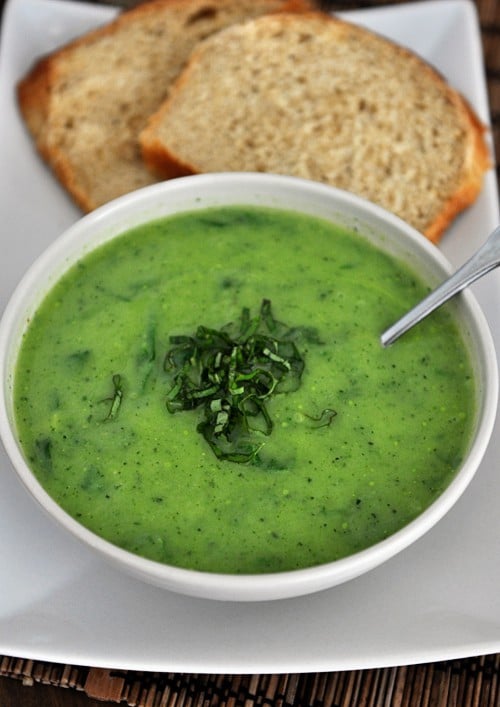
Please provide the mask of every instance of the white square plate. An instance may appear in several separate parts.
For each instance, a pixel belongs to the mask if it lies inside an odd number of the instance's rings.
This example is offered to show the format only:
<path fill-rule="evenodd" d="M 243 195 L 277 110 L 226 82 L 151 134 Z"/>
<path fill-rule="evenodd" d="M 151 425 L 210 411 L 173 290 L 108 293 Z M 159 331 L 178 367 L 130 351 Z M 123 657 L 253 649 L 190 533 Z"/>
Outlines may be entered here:
<path fill-rule="evenodd" d="M 115 668 L 161 671 L 224 673 L 285 673 L 380 667 L 456 658 L 500 651 L 500 552 L 499 473 L 500 429 L 496 433 L 477 476 L 456 507 L 420 541 L 383 566 L 352 582 L 308 597 L 260 604 L 233 604 L 190 599 L 151 587 L 111 569 L 45 517 L 20 485 L 4 453 L 0 449 L 0 653 L 34 659 Z M 11 0 L 4 14 L 0 51 L 0 209 L 1 218 L 0 305 L 2 310 L 19 277 L 35 257 L 80 215 L 39 159 L 16 111 L 14 85 L 36 57 L 113 16 L 114 9 L 57 0 Z M 437 67 L 470 100 L 483 120 L 489 122 L 479 31 L 474 5 L 468 0 L 431 0 L 424 2 L 349 13 L 345 16 L 412 48 Z M 499 220 L 496 180 L 492 170 L 478 203 L 457 220 L 444 239 L 441 247 L 454 264 L 462 263 Z M 476 294 L 485 311 L 498 344 L 500 333 L 499 280 L 494 272 L 475 286 Z"/>

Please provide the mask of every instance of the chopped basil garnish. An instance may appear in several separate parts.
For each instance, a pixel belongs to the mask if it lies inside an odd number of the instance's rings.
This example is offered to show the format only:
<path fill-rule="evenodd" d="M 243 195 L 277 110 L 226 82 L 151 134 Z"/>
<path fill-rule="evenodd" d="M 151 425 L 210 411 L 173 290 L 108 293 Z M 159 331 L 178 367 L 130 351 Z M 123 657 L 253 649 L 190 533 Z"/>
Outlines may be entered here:
<path fill-rule="evenodd" d="M 310 426 L 316 428 L 329 426 L 334 418 L 338 413 L 334 410 L 329 408 L 325 408 L 318 417 L 306 415 L 311 422 Z"/>
<path fill-rule="evenodd" d="M 114 374 L 112 378 L 112 382 L 114 391 L 112 396 L 103 400 L 103 402 L 110 402 L 109 410 L 107 416 L 105 417 L 105 421 L 114 419 L 117 415 L 122 402 L 123 395 L 123 391 L 121 382 L 121 378 L 120 374 Z"/>
<path fill-rule="evenodd" d="M 218 330 L 200 326 L 193 336 L 170 336 L 171 347 L 165 358 L 165 370 L 174 372 L 172 386 L 167 395 L 167 409 L 172 413 L 204 407 L 204 419 L 197 427 L 219 459 L 243 463 L 253 459 L 264 444 L 261 436 L 271 434 L 274 425 L 267 409 L 267 402 L 272 395 L 297 390 L 301 382 L 304 360 L 296 345 L 296 341 L 317 339 L 316 333 L 309 328 L 290 328 L 273 318 L 270 301 L 265 299 L 257 316 L 251 318 L 249 308 L 244 308 L 237 323 L 231 323 Z"/>
<path fill-rule="evenodd" d="M 35 440 L 35 450 L 36 456 L 39 461 L 42 468 L 47 472 L 52 471 L 52 439 L 45 437 L 40 437 Z"/>

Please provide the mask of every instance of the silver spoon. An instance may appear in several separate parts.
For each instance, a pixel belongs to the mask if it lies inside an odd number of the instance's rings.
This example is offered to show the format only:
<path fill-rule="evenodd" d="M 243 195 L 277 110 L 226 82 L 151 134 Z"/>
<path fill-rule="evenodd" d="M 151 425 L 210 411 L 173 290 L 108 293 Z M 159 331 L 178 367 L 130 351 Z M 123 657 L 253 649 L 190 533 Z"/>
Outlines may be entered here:
<path fill-rule="evenodd" d="M 452 297 L 484 275 L 497 267 L 500 263 L 500 226 L 498 226 L 474 255 L 451 276 L 381 335 L 381 344 L 385 347 L 390 345 L 411 328 Z"/>

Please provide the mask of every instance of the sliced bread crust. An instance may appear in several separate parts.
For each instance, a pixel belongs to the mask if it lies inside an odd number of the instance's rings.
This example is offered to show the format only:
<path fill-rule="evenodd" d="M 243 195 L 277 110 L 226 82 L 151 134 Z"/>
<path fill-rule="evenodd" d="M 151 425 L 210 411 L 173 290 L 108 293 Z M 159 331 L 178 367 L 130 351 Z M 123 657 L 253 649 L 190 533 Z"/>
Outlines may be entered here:
<path fill-rule="evenodd" d="M 157 181 L 143 163 L 138 137 L 150 114 L 156 110 L 167 95 L 170 85 L 182 69 L 192 50 L 199 41 L 229 25 L 269 12 L 300 12 L 312 8 L 308 0 L 153 0 L 122 13 L 112 22 L 79 38 L 37 62 L 18 85 L 18 100 L 21 113 L 40 153 L 81 208 L 87 212 L 120 195 Z"/>
<path fill-rule="evenodd" d="M 436 243 L 455 216 L 475 200 L 482 187 L 484 173 L 491 165 L 483 127 L 468 102 L 427 63 L 409 51 L 373 33 L 323 13 L 313 12 L 294 16 L 287 14 L 257 19 L 226 29 L 197 46 L 161 108 L 152 116 L 140 137 L 144 160 L 154 174 L 167 178 L 195 173 L 217 171 L 268 171 L 310 178 L 357 193 L 399 215 Z"/>

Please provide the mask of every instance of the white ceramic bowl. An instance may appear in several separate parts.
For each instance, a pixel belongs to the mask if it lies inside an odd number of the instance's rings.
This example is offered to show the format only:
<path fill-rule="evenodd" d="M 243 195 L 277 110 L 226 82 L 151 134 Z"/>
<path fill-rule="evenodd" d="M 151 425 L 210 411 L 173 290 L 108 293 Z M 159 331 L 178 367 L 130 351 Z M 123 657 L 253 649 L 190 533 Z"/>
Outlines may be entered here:
<path fill-rule="evenodd" d="M 498 381 L 495 351 L 487 324 L 473 296 L 468 292 L 463 293 L 456 307 L 458 320 L 473 362 L 478 389 L 477 414 L 473 438 L 463 463 L 451 483 L 437 500 L 410 524 L 385 540 L 359 553 L 337 561 L 301 570 L 259 575 L 223 575 L 181 569 L 145 559 L 112 545 L 85 528 L 72 518 L 46 493 L 30 470 L 17 441 L 13 412 L 13 373 L 22 334 L 32 314 L 47 292 L 66 270 L 81 256 L 103 242 L 138 224 L 177 212 L 219 205 L 240 204 L 262 205 L 295 210 L 329 219 L 333 222 L 356 230 L 378 246 L 410 264 L 430 286 L 434 286 L 450 273 L 450 266 L 438 249 L 402 221 L 378 207 L 350 194 L 308 181 L 271 175 L 230 173 L 194 176 L 158 184 L 123 197 L 84 217 L 64 233 L 31 267 L 13 294 L 0 324 L 0 431 L 6 450 L 19 477 L 33 497 L 56 522 L 117 566 L 156 585 L 193 596 L 235 601 L 269 600 L 297 596 L 328 588 L 360 575 L 392 557 L 423 535 L 453 506 L 475 474 L 489 441 L 496 413 Z"/>

